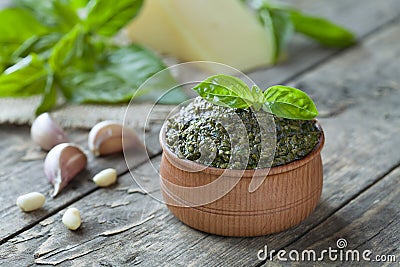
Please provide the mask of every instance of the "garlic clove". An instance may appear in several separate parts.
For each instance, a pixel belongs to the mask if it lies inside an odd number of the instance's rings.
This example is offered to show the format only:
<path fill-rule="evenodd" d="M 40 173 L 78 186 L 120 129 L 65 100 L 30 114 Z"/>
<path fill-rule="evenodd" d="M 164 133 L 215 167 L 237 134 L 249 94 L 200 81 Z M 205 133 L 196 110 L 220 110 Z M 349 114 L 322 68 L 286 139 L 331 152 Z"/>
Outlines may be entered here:
<path fill-rule="evenodd" d="M 125 148 L 136 147 L 144 147 L 135 133 L 131 129 L 125 128 L 119 123 L 114 121 L 104 121 L 95 125 L 91 130 L 89 134 L 88 140 L 88 144 L 89 148 L 96 157 L 110 154 L 120 152 Z"/>
<path fill-rule="evenodd" d="M 44 168 L 45 174 L 54 187 L 54 191 L 51 197 L 55 197 L 74 177 L 86 167 L 87 163 L 87 158 L 83 150 L 76 145 L 71 143 L 63 143 L 54 147 L 47 155 L 44 164 Z"/>
<path fill-rule="evenodd" d="M 32 140 L 44 150 L 48 151 L 56 145 L 62 143 L 68 142 L 67 137 L 62 128 L 58 123 L 53 120 L 49 113 L 43 113 L 36 118 L 32 124 L 31 129 L 31 136 Z"/>
<path fill-rule="evenodd" d="M 33 192 L 26 194 L 18 197 L 16 202 L 17 206 L 21 208 L 22 211 L 27 212 L 36 210 L 40 208 L 44 205 L 45 201 L 46 200 L 44 195 L 40 193 L 36 192 Z"/>
<path fill-rule="evenodd" d="M 79 210 L 76 208 L 68 208 L 64 214 L 62 218 L 62 221 L 65 226 L 69 229 L 71 230 L 75 230 L 79 228 L 81 224 L 81 218 Z"/>
<path fill-rule="evenodd" d="M 93 178 L 94 183 L 98 186 L 101 187 L 107 187 L 113 184 L 117 181 L 117 174 L 116 170 L 112 168 L 107 168 L 109 169 L 105 169 L 96 174 Z"/>

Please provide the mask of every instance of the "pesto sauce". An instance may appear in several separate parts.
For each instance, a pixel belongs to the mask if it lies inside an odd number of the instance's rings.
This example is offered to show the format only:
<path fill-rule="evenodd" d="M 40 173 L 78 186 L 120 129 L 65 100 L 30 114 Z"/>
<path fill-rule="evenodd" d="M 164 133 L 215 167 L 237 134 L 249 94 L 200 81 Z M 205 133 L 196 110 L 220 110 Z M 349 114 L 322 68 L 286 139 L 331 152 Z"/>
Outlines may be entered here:
<path fill-rule="evenodd" d="M 273 167 L 286 164 L 302 158 L 312 151 L 319 141 L 321 132 L 314 120 L 290 120 L 277 117 L 263 111 L 256 111 L 249 109 L 236 109 L 214 105 L 197 96 L 193 102 L 180 110 L 179 114 L 169 119 L 167 123 L 166 140 L 169 147 L 178 157 L 190 160 L 213 167 L 235 169 L 252 169 Z"/>

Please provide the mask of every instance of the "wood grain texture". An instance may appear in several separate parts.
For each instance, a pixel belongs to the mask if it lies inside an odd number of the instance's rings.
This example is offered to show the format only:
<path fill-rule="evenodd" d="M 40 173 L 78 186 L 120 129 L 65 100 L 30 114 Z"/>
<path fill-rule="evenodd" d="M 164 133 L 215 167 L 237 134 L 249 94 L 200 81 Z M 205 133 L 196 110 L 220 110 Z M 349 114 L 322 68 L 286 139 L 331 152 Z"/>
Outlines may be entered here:
<path fill-rule="evenodd" d="M 150 196 L 144 195 L 141 190 L 128 173 L 120 177 L 116 185 L 106 188 L 102 188 L 92 193 L 94 202 L 83 199 L 72 204 L 81 211 L 82 225 L 77 231 L 70 231 L 62 224 L 61 219 L 65 210 L 58 212 L 51 217 L 38 224 L 31 229 L 12 239 L 1 247 L 0 258 L 0 265 L 5 266 L 12 261 L 17 262 L 22 266 L 30 265 L 34 262 L 44 264 L 54 264 L 73 261 L 74 265 L 87 265 L 86 258 L 80 259 L 96 251 L 104 254 L 104 261 L 112 254 L 111 250 L 115 249 L 120 252 L 123 245 L 138 241 L 149 232 L 153 232 L 154 223 L 158 224 L 166 216 L 158 212 L 165 207 L 161 203 L 152 200 Z M 154 165 L 148 164 L 133 171 L 132 175 L 150 192 L 157 190 L 158 183 L 152 179 L 158 180 L 154 172 Z M 127 225 L 140 222 L 147 218 L 154 214 L 155 218 L 122 233 L 118 235 L 108 236 L 102 233 L 117 230 Z M 121 258 L 115 258 L 114 264 L 122 265 L 135 263 L 135 255 L 129 255 L 129 259 Z M 92 262 L 101 265 L 103 260 L 99 258 Z M 159 157 L 152 162 L 156 167 L 159 163 Z M 121 236 L 126 237 L 121 240 Z"/>
<path fill-rule="evenodd" d="M 88 167 L 82 172 L 65 188 L 61 192 L 56 198 L 52 199 L 49 194 L 53 189 L 44 174 L 43 165 L 44 158 L 46 154 L 39 149 L 31 140 L 29 134 L 29 127 L 23 126 L 9 126 L 0 128 L 2 154 L 7 156 L 0 164 L 0 199 L 3 204 L 0 208 L 0 217 L 2 222 L 0 225 L 0 243 L 6 238 L 32 225 L 37 223 L 62 207 L 97 189 L 91 179 L 95 174 L 103 169 L 111 167 L 116 169 L 119 174 L 127 172 L 127 167 L 122 154 L 116 154 L 105 157 L 96 158 L 89 152 L 87 144 L 88 131 L 68 131 L 72 134 L 68 137 L 82 147 L 88 157 Z M 40 192 L 46 196 L 47 200 L 44 206 L 39 210 L 29 214 L 21 212 L 15 204 L 17 196 L 33 191 Z M 143 153 L 139 153 L 132 157 L 129 165 L 133 166 L 140 164 L 148 159 L 148 155 Z"/>
<path fill-rule="evenodd" d="M 400 208 L 398 204 L 400 200 L 400 189 L 398 185 L 400 181 L 400 168 L 396 168 L 377 182 L 370 188 L 352 199 L 349 203 L 302 237 L 302 238 L 283 249 L 289 251 L 293 249 L 300 250 L 315 250 L 319 256 L 321 251 L 330 247 L 337 249 L 337 241 L 340 239 L 345 239 L 347 243 L 343 251 L 350 250 L 358 250 L 360 262 L 355 261 L 349 262 L 354 266 L 365 266 L 369 264 L 379 264 L 379 266 L 395 266 L 400 258 L 400 251 L 398 245 L 400 241 L 399 228 L 400 230 Z M 378 263 L 376 256 L 381 256 L 383 255 L 387 256 L 392 255 L 398 260 Z M 363 250 L 371 250 L 371 258 L 375 263 L 366 261 L 362 257 Z M 332 263 L 327 256 L 323 262 L 328 263 Z M 339 266 L 342 263 L 336 262 L 335 265 Z"/>

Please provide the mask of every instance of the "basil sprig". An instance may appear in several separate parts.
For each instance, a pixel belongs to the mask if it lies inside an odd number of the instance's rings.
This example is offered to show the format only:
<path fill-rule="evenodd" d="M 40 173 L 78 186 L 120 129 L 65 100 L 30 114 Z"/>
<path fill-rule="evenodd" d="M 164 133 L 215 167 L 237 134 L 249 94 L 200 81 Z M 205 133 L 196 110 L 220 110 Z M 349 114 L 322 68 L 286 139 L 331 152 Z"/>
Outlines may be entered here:
<path fill-rule="evenodd" d="M 291 119 L 309 120 L 315 118 L 318 114 L 315 104 L 307 94 L 300 90 L 292 87 L 278 85 L 270 87 L 263 92 L 259 87 L 254 86 L 250 89 L 243 81 L 238 78 L 226 75 L 216 75 L 208 78 L 193 88 L 202 98 L 214 104 L 232 108 L 247 108 L 251 107 L 257 110 L 262 109 L 279 117 Z"/>
<path fill-rule="evenodd" d="M 285 56 L 286 48 L 294 33 L 296 32 L 306 36 L 325 46 L 343 48 L 354 44 L 356 41 L 354 34 L 347 29 L 324 18 L 310 15 L 302 12 L 299 10 L 287 4 L 280 2 L 268 0 L 243 0 L 247 4 L 253 9 L 261 24 L 268 32 L 272 32 L 275 38 L 275 45 L 276 49 L 275 56 L 275 61 L 277 61 Z"/>
<path fill-rule="evenodd" d="M 165 71 L 161 79 L 145 90 L 137 90 L 148 78 L 166 68 L 162 60 L 152 52 L 138 45 L 117 46 L 112 38 L 116 34 L 140 12 L 144 0 L 48 0 L 44 1 L 30 0 L 14 0 L 14 6 L 0 11 L 0 80 L 0 97 L 26 97 L 36 95 L 42 95 L 42 101 L 36 110 L 37 114 L 47 111 L 56 105 L 60 95 L 68 102 L 83 103 L 116 103 L 129 101 L 132 97 L 150 100 L 157 100 L 170 85 L 177 83 L 169 72 Z M 187 98 L 181 90 L 175 90 L 159 102 L 171 104 L 179 103 Z"/>

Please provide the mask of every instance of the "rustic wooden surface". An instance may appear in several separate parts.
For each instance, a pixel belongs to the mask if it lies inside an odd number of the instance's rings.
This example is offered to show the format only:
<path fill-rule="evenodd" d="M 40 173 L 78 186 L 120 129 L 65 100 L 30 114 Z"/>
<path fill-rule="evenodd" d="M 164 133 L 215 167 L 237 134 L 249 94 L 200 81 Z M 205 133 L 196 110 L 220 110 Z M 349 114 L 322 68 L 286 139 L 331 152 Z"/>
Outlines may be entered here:
<path fill-rule="evenodd" d="M 263 88 L 273 83 L 283 83 L 297 86 L 313 96 L 321 113 L 320 120 L 326 135 L 326 143 L 322 154 L 324 166 L 324 184 L 322 198 L 315 212 L 298 226 L 281 233 L 253 238 L 229 238 L 206 234 L 192 229 L 179 222 L 157 198 L 159 198 L 158 167 L 161 151 L 157 144 L 158 125 L 155 120 L 149 130 L 150 162 L 147 155 L 138 155 L 131 165 L 135 167 L 129 172 L 121 155 L 97 159 L 89 157 L 89 167 L 54 200 L 49 197 L 50 186 L 44 177 L 42 168 L 44 155 L 30 140 L 28 125 L 0 124 L 0 204 L 0 266 L 26 266 L 38 264 L 69 266 L 129 266 L 133 265 L 154 266 L 215 266 L 318 265 L 322 262 L 283 262 L 275 251 L 273 260 L 258 260 L 257 253 L 267 245 L 269 250 L 310 250 L 321 251 L 330 247 L 337 248 L 336 241 L 342 238 L 347 241 L 347 249 L 372 250 L 372 258 L 378 255 L 394 255 L 397 262 L 351 262 L 331 261 L 326 257 L 324 263 L 331 265 L 388 266 L 399 266 L 400 192 L 400 107 L 400 0 L 342 0 L 332 1 L 303 0 L 295 2 L 304 10 L 327 17 L 354 30 L 358 34 L 359 44 L 348 49 L 338 50 L 323 48 L 301 37 L 296 38 L 290 49 L 290 60 L 272 69 L 255 71 L 249 74 Z M 40 191 L 48 197 L 43 209 L 30 213 L 22 213 L 15 204 L 16 196 L 31 191 Z M 115 167 L 119 174 L 118 184 L 109 188 L 97 188 L 90 180 L 94 173 L 106 167 Z M 62 215 L 70 205 L 80 209 L 83 221 L 81 228 L 74 232 L 68 231 L 61 222 Z M 87 130 L 68 129 L 69 137 L 87 150 Z M 139 181 L 149 193 L 144 195 L 132 177 Z M 91 118 L 90 123 L 99 119 Z"/>

